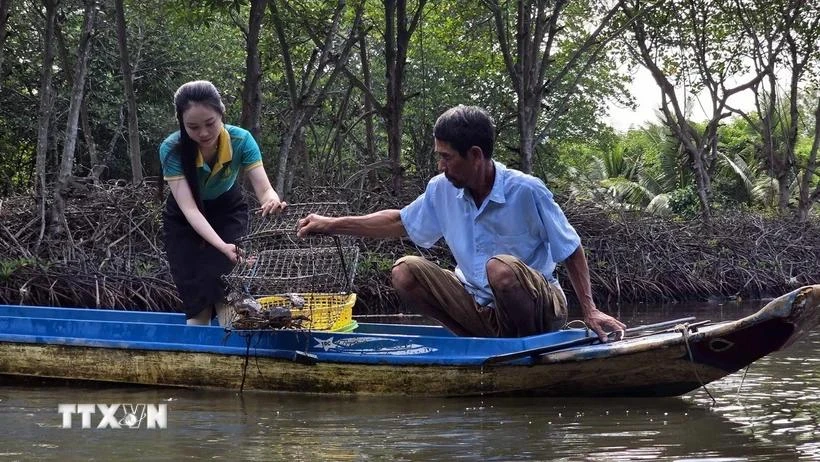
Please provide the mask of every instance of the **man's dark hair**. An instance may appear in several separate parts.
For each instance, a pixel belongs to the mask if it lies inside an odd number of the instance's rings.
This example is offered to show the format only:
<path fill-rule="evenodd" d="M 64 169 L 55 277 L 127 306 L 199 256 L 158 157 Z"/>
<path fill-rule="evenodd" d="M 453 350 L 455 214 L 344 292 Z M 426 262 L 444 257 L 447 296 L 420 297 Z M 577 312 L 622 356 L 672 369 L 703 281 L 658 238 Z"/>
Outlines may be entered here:
<path fill-rule="evenodd" d="M 485 110 L 476 106 L 459 105 L 444 112 L 437 120 L 434 127 L 434 138 L 448 143 L 463 157 L 472 146 L 477 146 L 482 149 L 485 158 L 491 158 L 495 139 L 495 123 Z"/>

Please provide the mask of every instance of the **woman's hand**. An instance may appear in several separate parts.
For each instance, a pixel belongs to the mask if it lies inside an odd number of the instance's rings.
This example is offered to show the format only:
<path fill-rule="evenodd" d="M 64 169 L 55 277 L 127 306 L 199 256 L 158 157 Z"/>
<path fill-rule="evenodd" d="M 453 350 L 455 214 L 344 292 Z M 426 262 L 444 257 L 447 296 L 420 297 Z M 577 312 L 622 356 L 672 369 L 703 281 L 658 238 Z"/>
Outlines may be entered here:
<path fill-rule="evenodd" d="M 265 216 L 271 213 L 280 213 L 287 207 L 287 203 L 279 199 L 278 195 L 273 192 L 273 197 L 268 198 L 261 206 L 257 213 L 261 213 L 262 216 Z"/>
<path fill-rule="evenodd" d="M 243 254 L 242 250 L 237 246 L 235 244 L 223 243 L 223 245 L 218 249 L 234 264 L 238 263 Z"/>
<path fill-rule="evenodd" d="M 273 213 L 278 213 L 282 211 L 287 207 L 287 203 L 281 200 L 279 196 L 272 187 L 263 167 L 257 167 L 248 171 L 248 176 L 256 194 L 258 200 L 262 207 L 255 212 L 264 216 Z"/>

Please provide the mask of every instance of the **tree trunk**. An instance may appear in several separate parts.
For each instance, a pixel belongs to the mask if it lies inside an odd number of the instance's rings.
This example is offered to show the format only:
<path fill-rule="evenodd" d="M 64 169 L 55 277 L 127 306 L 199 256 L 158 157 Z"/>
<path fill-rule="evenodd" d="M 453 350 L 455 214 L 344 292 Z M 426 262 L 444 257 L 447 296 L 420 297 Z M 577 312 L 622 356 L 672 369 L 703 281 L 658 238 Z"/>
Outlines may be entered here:
<path fill-rule="evenodd" d="M 81 107 L 80 117 L 80 121 L 84 140 L 86 144 L 86 149 L 88 153 L 90 169 L 92 172 L 95 167 L 101 167 L 97 152 L 96 143 L 94 139 L 88 109 L 85 99 Z"/>
<path fill-rule="evenodd" d="M 72 175 L 78 127 L 80 109 L 83 99 L 88 63 L 92 42 L 92 36 L 96 13 L 96 0 L 86 0 L 84 14 L 84 27 L 80 39 L 69 107 L 65 135 L 65 142 L 57 180 L 54 193 L 54 202 L 51 215 L 51 227 L 50 232 L 52 236 L 60 233 L 65 222 L 65 193 Z"/>
<path fill-rule="evenodd" d="M 394 98 L 389 99 L 386 106 L 388 113 L 386 120 L 386 131 L 388 146 L 388 157 L 390 161 L 391 169 L 391 187 L 394 194 L 398 195 L 401 191 L 403 183 L 403 168 L 401 164 L 401 141 L 403 124 L 401 115 L 403 112 L 403 104 Z"/>
<path fill-rule="evenodd" d="M 709 147 L 703 139 L 709 136 L 701 136 L 689 123 L 685 117 L 677 99 L 674 94 L 663 93 L 661 109 L 664 115 L 664 122 L 682 145 L 690 161 L 695 181 L 696 191 L 701 207 L 701 215 L 704 222 L 709 222 L 711 218 L 711 179 L 706 161 L 706 152 Z M 656 82 L 667 91 L 675 92 L 666 78 L 662 76 L 660 81 L 656 75 Z M 657 69 L 653 64 L 651 68 L 654 75 Z"/>
<path fill-rule="evenodd" d="M 123 80 L 123 86 L 127 107 L 128 133 L 128 150 L 132 173 L 132 181 L 135 185 L 143 182 L 143 173 L 141 161 L 141 154 L 137 107 L 132 71 L 127 40 L 127 30 L 124 9 L 124 0 L 115 0 L 116 24 L 121 71 Z"/>
<path fill-rule="evenodd" d="M 246 39 L 246 73 L 242 93 L 242 111 L 240 119 L 240 125 L 251 132 L 258 143 L 261 139 L 261 128 L 260 119 L 262 99 L 260 84 L 262 76 L 260 51 L 259 50 L 260 33 L 265 11 L 267 0 L 251 0 L 251 6 Z"/>
<path fill-rule="evenodd" d="M 791 198 L 790 181 L 799 174 L 794 153 L 798 135 L 798 101 L 800 97 L 798 87 L 806 61 L 801 61 L 796 31 L 816 29 L 817 22 L 814 26 L 795 24 L 796 19 L 804 16 L 801 11 L 806 2 L 773 2 L 767 10 L 767 17 L 761 22 L 754 14 L 746 15 L 746 9 L 740 9 L 737 20 L 743 27 L 744 34 L 754 46 L 750 49 L 754 71 L 766 76 L 752 87 L 757 118 L 739 109 L 731 109 L 743 117 L 750 127 L 756 131 L 762 139 L 761 156 L 767 168 L 768 176 L 778 181 L 777 207 L 779 214 L 785 215 Z M 783 83 L 778 79 L 779 69 L 790 70 L 790 85 L 784 97 L 781 89 Z M 810 54 L 814 52 L 814 39 L 810 37 Z M 789 106 L 784 112 L 784 102 Z M 784 45 L 788 45 L 784 53 Z"/>
<path fill-rule="evenodd" d="M 337 77 L 346 66 L 353 44 L 357 41 L 355 32 L 359 30 L 364 3 L 357 4 L 351 29 L 340 47 L 338 43 L 339 29 L 344 10 L 346 4 L 344 0 L 339 0 L 335 8 L 330 24 L 322 28 L 321 36 L 310 30 L 306 31 L 316 45 L 308 62 L 302 65 L 303 71 L 297 84 L 295 67 L 291 59 L 290 48 L 276 0 L 269 0 L 271 18 L 281 50 L 289 99 L 288 115 L 285 119 L 285 133 L 281 138 L 278 165 L 274 187 L 281 194 L 286 186 L 290 151 L 294 138 L 325 100 Z"/>
<path fill-rule="evenodd" d="M 520 139 L 519 146 L 519 155 L 520 163 L 519 167 L 521 171 L 528 173 L 532 172 L 533 157 L 535 145 L 535 138 L 536 126 L 538 118 L 538 111 L 534 109 L 540 107 L 540 103 L 536 101 L 530 102 L 528 97 L 525 99 L 519 98 L 518 107 L 518 126 Z"/>
<path fill-rule="evenodd" d="M 797 2 L 795 6 L 796 27 L 791 28 L 786 36 L 791 59 L 792 77 L 790 88 L 791 97 L 790 112 L 793 122 L 791 127 L 794 137 L 792 145 L 796 145 L 798 113 L 797 105 L 798 97 L 798 81 L 800 77 L 811 63 L 816 63 L 817 57 L 817 41 L 820 36 L 820 15 L 816 15 L 816 8 L 812 11 L 811 2 Z M 814 204 L 820 197 L 820 182 L 811 192 L 811 183 L 820 177 L 818 170 L 817 156 L 820 145 L 820 97 L 816 98 L 814 138 L 807 162 L 805 171 L 800 175 L 798 170 L 795 175 L 799 178 L 798 191 L 798 218 L 802 221 L 807 220 Z M 796 165 L 794 151 L 792 147 L 792 161 Z M 802 11 L 805 6 L 810 11 Z M 814 81 L 814 77 L 810 77 L 808 81 Z"/>
<path fill-rule="evenodd" d="M 538 121 L 543 112 L 542 103 L 545 96 L 552 92 L 555 85 L 573 73 L 577 76 L 567 85 L 574 90 L 580 77 L 603 53 L 603 47 L 618 34 L 613 33 L 603 36 L 624 0 L 620 0 L 610 7 L 594 30 L 579 44 L 562 67 L 551 71 L 555 59 L 552 52 L 559 45 L 558 34 L 563 28 L 559 21 L 565 7 L 570 3 L 566 0 L 517 0 L 515 15 L 508 11 L 508 3 L 495 0 L 482 0 L 492 14 L 498 46 L 517 98 L 517 125 L 519 133 L 519 168 L 526 173 L 532 173 L 535 146 L 548 137 L 550 121 L 539 135 Z M 563 107 L 553 111 L 552 120 L 558 119 L 567 107 Z M 510 35 L 514 26 L 515 43 L 511 44 Z M 515 16 L 515 25 L 510 24 L 509 16 Z"/>
<path fill-rule="evenodd" d="M 307 151 L 306 146 L 306 128 L 303 124 L 294 135 L 291 152 L 291 156 L 294 160 L 294 163 L 306 171 L 308 167 Z M 292 191 L 294 179 L 297 175 L 299 168 L 289 168 L 284 190 L 288 193 Z M 306 187 L 311 188 L 311 183 L 307 183 Z M 298 160 L 302 161 L 300 166 Z M 300 176 L 304 177 L 305 175 Z"/>
<path fill-rule="evenodd" d="M 85 142 L 89 157 L 89 171 L 92 171 L 99 161 L 97 154 L 95 141 L 93 135 L 87 104 L 87 100 L 83 97 L 80 110 L 80 125 L 82 128 L 83 138 Z M 59 22 L 55 23 L 55 36 L 58 47 L 58 52 L 64 69 L 70 69 L 74 66 Z M 73 77 L 70 73 L 66 73 L 65 77 L 69 86 L 73 84 Z"/>
<path fill-rule="evenodd" d="M 3 71 L 4 55 L 3 51 L 4 45 L 7 35 L 7 21 L 10 13 L 9 12 L 11 0 L 0 0 L 0 90 L 3 86 L 4 75 Z"/>
<path fill-rule="evenodd" d="M 40 233 L 34 249 L 38 249 L 46 228 L 46 216 L 47 188 L 46 173 L 47 155 L 49 148 L 49 133 L 51 120 L 52 98 L 52 87 L 54 52 L 54 43 L 56 16 L 58 0 L 44 0 L 45 12 L 45 32 L 43 38 L 43 59 L 42 72 L 39 92 L 40 100 L 38 114 L 38 125 L 37 146 L 35 166 L 35 195 L 37 199 L 41 222 Z"/>
<path fill-rule="evenodd" d="M 364 156 L 365 164 L 370 164 L 376 160 L 375 136 L 373 116 L 374 112 L 374 106 L 371 98 L 364 94 L 363 108 L 364 112 L 365 132 L 365 143 L 366 151 Z M 362 27 L 359 32 L 359 42 L 360 58 L 362 69 L 362 76 L 364 85 L 368 88 L 372 88 L 372 78 L 365 31 Z M 371 170 L 370 175 L 371 182 L 375 184 L 376 178 L 376 172 Z"/>
<path fill-rule="evenodd" d="M 559 0 L 552 2 L 544 0 L 520 0 L 516 1 L 515 26 L 515 39 L 514 50 L 509 41 L 507 6 L 496 0 L 486 0 L 485 3 L 492 13 L 500 49 L 517 98 L 517 123 L 519 134 L 519 167 L 523 172 L 531 173 L 532 168 L 538 118 L 541 108 L 541 102 L 545 94 L 545 78 L 552 60 L 551 55 L 555 37 L 558 30 L 558 20 L 567 0 Z M 553 7 L 548 11 L 551 2 Z"/>
<path fill-rule="evenodd" d="M 632 53 L 651 74 L 660 88 L 662 96 L 661 107 L 665 123 L 684 147 L 691 162 L 704 221 L 710 221 L 711 183 L 711 173 L 716 155 L 716 141 L 718 124 L 731 113 L 725 111 L 728 99 L 733 95 L 756 87 L 772 71 L 771 64 L 759 70 L 747 81 L 732 87 L 727 86 L 727 75 L 715 69 L 716 60 L 712 54 L 705 51 L 705 43 L 711 43 L 713 30 L 708 28 L 703 15 L 696 11 L 689 11 L 690 16 L 682 16 L 673 28 L 652 28 L 655 24 L 650 23 L 649 30 L 640 18 L 643 3 L 636 0 L 622 7 L 634 36 Z M 697 72 L 691 76 L 708 91 L 712 101 L 712 111 L 705 130 L 702 134 L 690 124 L 684 111 L 684 105 L 677 96 L 675 87 L 667 75 L 659 56 L 664 56 L 664 52 L 679 53 L 677 46 L 690 51 L 696 63 Z M 745 59 L 733 48 L 726 51 L 728 57 L 720 57 L 720 70 L 727 59 L 738 61 Z M 712 6 L 717 7 L 724 4 L 716 1 Z M 670 46 L 669 50 L 664 50 L 662 46 Z M 676 34 L 686 39 L 681 40 Z"/>
<path fill-rule="evenodd" d="M 703 151 L 690 152 L 690 157 L 693 161 L 693 167 L 699 201 L 701 205 L 702 217 L 707 223 L 710 219 L 711 213 L 710 202 L 711 204 L 711 180 L 703 161 Z"/>
<path fill-rule="evenodd" d="M 398 194 L 402 188 L 403 180 L 403 169 L 401 165 L 401 150 L 403 127 L 403 112 L 405 100 L 403 88 L 409 43 L 412 34 L 417 26 L 427 0 L 419 0 L 412 17 L 408 22 L 406 0 L 385 0 L 385 52 L 386 86 L 385 122 L 388 141 L 388 158 L 391 163 L 392 179 L 391 183 L 394 194 Z"/>
<path fill-rule="evenodd" d="M 300 119 L 304 119 L 302 113 L 292 113 L 291 117 L 297 120 L 290 119 L 287 124 L 285 133 L 281 135 L 278 160 L 277 171 L 274 188 L 280 195 L 284 196 L 285 192 L 289 158 L 293 141 L 301 125 Z"/>
<path fill-rule="evenodd" d="M 781 196 L 779 205 L 781 213 L 786 213 L 788 209 L 791 192 L 789 186 L 790 178 L 797 175 L 797 165 L 795 153 L 798 137 L 798 126 L 799 120 L 798 101 L 800 96 L 799 83 L 799 78 L 802 73 L 802 66 L 797 65 L 793 71 L 789 89 L 789 110 L 787 124 L 784 128 L 784 145 L 782 155 L 786 172 L 783 176 L 784 181 L 780 186 L 780 190 Z M 797 60 L 795 56 L 792 62 L 796 64 Z"/>
<path fill-rule="evenodd" d="M 385 0 L 385 54 L 386 88 L 385 121 L 388 146 L 388 158 L 391 164 L 391 186 L 394 193 L 398 195 L 401 188 L 402 181 L 401 158 L 400 160 L 402 130 L 401 115 L 403 109 L 402 86 L 403 75 L 400 71 L 404 68 L 400 65 L 398 56 L 396 31 L 399 27 L 395 23 L 397 16 L 404 17 L 402 13 L 406 7 L 406 2 L 402 0 Z"/>
<path fill-rule="evenodd" d="M 704 163 L 704 152 L 707 147 L 702 138 L 690 125 L 684 114 L 680 103 L 677 98 L 674 87 L 651 56 L 650 52 L 641 34 L 641 30 L 636 28 L 637 42 L 641 64 L 649 70 L 661 90 L 662 95 L 661 102 L 661 110 L 663 114 L 664 124 L 668 127 L 678 140 L 687 154 L 693 171 L 698 198 L 701 205 L 702 218 L 706 222 L 710 221 L 711 211 L 710 207 L 711 195 L 711 183 L 708 171 Z"/>
<path fill-rule="evenodd" d="M 792 166 L 789 161 L 789 129 L 787 125 L 791 123 L 781 112 L 777 80 L 775 73 L 770 73 L 767 77 L 769 89 L 764 107 L 757 106 L 760 114 L 760 132 L 762 140 L 762 150 L 771 174 L 778 181 L 778 195 L 777 206 L 779 214 L 784 214 L 788 207 L 789 195 L 789 177 Z M 778 130 L 782 137 L 782 143 L 778 143 L 777 136 Z"/>
<path fill-rule="evenodd" d="M 548 2 L 540 0 L 534 6 L 532 0 L 519 0 L 517 7 L 516 36 L 516 63 L 518 67 L 519 87 L 521 91 L 518 95 L 519 143 L 520 169 L 527 173 L 532 173 L 533 154 L 535 146 L 535 136 L 536 126 L 543 96 L 543 77 L 539 77 L 549 66 L 551 52 L 548 48 L 545 54 L 539 53 L 544 37 L 544 33 L 540 31 L 547 25 L 554 27 L 566 1 L 556 1 L 550 19 L 544 18 Z M 555 36 L 552 30 L 548 37 Z"/>
<path fill-rule="evenodd" d="M 328 168 L 323 170 L 328 170 L 334 172 L 334 184 L 340 184 L 344 181 L 342 177 L 343 175 L 342 162 L 343 154 L 342 154 L 345 138 L 347 125 L 345 116 L 347 112 L 353 91 L 353 86 L 348 86 L 339 108 L 336 114 L 335 122 L 331 130 L 333 137 L 332 145 L 330 150 L 331 154 L 327 156 Z M 333 168 L 332 166 L 334 162 L 337 167 Z"/>
<path fill-rule="evenodd" d="M 290 122 L 295 115 L 291 112 L 296 109 L 292 106 L 298 98 L 298 91 L 293 63 L 290 52 L 290 47 L 285 34 L 283 23 L 277 4 L 277 0 L 270 0 L 268 4 L 277 40 L 280 46 L 282 56 L 283 68 L 285 75 L 286 86 L 288 90 L 289 101 L 291 105 L 290 109 L 291 113 L 285 124 L 285 132 L 280 137 L 279 154 L 276 172 L 276 178 L 273 185 L 274 189 L 282 196 L 286 177 L 286 171 L 290 147 L 295 131 Z"/>
<path fill-rule="evenodd" d="M 38 115 L 38 130 L 36 164 L 35 171 L 37 188 L 36 193 L 37 197 L 44 201 L 46 196 L 46 160 L 47 156 L 52 103 L 52 87 L 54 52 L 54 44 L 56 13 L 58 0 L 45 0 L 45 32 L 43 38 L 43 59 L 42 72 L 39 92 L 40 100 Z"/>
<path fill-rule="evenodd" d="M 798 217 L 800 221 L 805 222 L 808 218 L 811 210 L 814 204 L 820 197 L 820 183 L 815 187 L 814 191 L 811 191 L 811 182 L 814 176 L 820 176 L 818 169 L 817 157 L 820 146 L 820 97 L 818 97 L 814 114 L 815 119 L 814 134 L 814 138 L 807 162 L 806 170 L 801 179 L 799 189 Z"/>

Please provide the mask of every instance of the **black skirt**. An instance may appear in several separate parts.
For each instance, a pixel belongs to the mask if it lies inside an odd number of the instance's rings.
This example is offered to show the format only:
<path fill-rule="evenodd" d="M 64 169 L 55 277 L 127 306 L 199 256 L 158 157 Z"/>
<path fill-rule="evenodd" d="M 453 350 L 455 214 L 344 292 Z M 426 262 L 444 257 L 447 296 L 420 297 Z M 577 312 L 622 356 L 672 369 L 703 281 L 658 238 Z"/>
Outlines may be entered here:
<path fill-rule="evenodd" d="M 163 215 L 163 228 L 166 251 L 172 277 L 176 285 L 187 318 L 191 318 L 215 304 L 224 300 L 226 293 L 226 286 L 221 277 L 232 270 L 233 264 L 226 256 L 204 240 L 190 225 L 172 195 L 170 195 Z M 235 243 L 248 232 L 249 211 L 238 183 L 216 199 L 203 201 L 204 213 L 206 219 L 221 238 L 228 243 Z"/>

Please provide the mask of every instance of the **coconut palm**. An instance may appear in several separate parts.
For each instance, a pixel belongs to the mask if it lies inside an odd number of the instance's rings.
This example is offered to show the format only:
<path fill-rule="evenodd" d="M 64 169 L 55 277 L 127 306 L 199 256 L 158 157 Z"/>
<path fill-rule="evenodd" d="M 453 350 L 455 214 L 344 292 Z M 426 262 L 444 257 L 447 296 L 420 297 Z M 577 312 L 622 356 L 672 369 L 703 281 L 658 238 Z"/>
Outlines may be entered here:
<path fill-rule="evenodd" d="M 614 207 L 629 210 L 641 210 L 660 215 L 667 214 L 671 211 L 668 193 L 677 189 L 691 182 L 691 173 L 685 166 L 686 158 L 679 145 L 662 125 L 649 124 L 641 129 L 632 130 L 620 138 L 612 149 L 597 153 L 584 171 L 577 169 L 571 172 L 572 178 L 578 179 L 571 186 L 574 194 L 587 196 Z"/>

